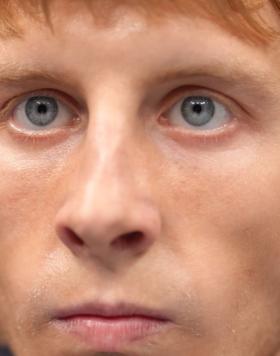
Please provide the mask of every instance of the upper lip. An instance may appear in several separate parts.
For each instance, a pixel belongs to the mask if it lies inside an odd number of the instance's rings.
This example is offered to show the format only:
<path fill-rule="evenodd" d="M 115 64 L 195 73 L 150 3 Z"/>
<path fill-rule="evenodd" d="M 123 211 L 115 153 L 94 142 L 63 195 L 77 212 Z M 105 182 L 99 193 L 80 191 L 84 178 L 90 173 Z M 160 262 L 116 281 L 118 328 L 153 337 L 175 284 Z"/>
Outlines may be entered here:
<path fill-rule="evenodd" d="M 113 318 L 116 317 L 143 317 L 161 320 L 162 321 L 171 321 L 168 317 L 164 312 L 144 307 L 129 303 L 121 302 L 116 303 L 112 304 L 108 304 L 101 302 L 90 302 L 74 306 L 71 306 L 57 311 L 55 317 L 58 319 L 62 319 L 74 317 L 85 316 Z"/>

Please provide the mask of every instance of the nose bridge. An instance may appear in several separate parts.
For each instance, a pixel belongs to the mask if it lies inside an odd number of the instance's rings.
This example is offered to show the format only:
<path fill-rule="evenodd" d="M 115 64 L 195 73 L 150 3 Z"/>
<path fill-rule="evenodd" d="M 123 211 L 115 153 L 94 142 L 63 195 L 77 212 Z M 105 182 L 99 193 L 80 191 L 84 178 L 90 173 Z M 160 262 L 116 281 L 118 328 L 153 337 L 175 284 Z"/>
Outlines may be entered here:
<path fill-rule="evenodd" d="M 139 152 L 137 148 L 137 139 L 131 123 L 125 114 L 108 112 L 106 109 L 105 111 L 96 115 L 94 120 L 89 124 L 87 135 L 81 155 L 80 160 L 80 179 L 83 183 L 80 187 L 85 189 L 85 199 L 90 199 L 94 196 L 95 200 L 99 194 L 108 195 L 110 194 L 110 199 L 111 203 L 119 198 L 124 192 L 128 192 L 132 183 L 136 184 L 135 178 L 137 166 L 136 162 Z"/>
<path fill-rule="evenodd" d="M 135 111 L 129 103 L 134 101 L 132 96 L 120 84 L 116 85 L 112 82 L 112 87 L 108 89 L 101 88 L 96 94 L 96 99 L 92 106 L 91 111 L 82 160 L 82 164 L 87 172 L 97 178 L 101 176 L 110 180 L 113 176 L 116 183 L 121 173 L 122 180 L 126 179 L 127 169 L 132 163 L 132 157 L 135 157 L 137 142 L 136 131 L 137 121 Z"/>

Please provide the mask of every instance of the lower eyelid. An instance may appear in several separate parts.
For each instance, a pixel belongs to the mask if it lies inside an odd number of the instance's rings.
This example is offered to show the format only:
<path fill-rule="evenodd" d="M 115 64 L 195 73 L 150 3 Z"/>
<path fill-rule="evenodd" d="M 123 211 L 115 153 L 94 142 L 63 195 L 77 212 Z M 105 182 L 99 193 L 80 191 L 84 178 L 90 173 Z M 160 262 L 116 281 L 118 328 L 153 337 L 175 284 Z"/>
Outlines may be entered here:
<path fill-rule="evenodd" d="M 191 146 L 197 149 L 206 149 L 213 144 L 216 147 L 217 144 L 225 144 L 238 133 L 240 127 L 238 119 L 234 118 L 231 122 L 217 129 L 200 131 L 189 130 L 182 127 L 165 125 L 160 126 L 161 133 L 182 146 Z"/>
<path fill-rule="evenodd" d="M 76 133 L 77 134 L 82 128 L 75 126 L 71 127 L 67 127 L 49 130 L 50 131 L 27 131 L 21 130 L 9 123 L 6 127 L 10 135 L 21 142 L 25 143 L 40 144 L 49 143 L 53 144 L 58 143 L 65 139 L 66 139 Z"/>

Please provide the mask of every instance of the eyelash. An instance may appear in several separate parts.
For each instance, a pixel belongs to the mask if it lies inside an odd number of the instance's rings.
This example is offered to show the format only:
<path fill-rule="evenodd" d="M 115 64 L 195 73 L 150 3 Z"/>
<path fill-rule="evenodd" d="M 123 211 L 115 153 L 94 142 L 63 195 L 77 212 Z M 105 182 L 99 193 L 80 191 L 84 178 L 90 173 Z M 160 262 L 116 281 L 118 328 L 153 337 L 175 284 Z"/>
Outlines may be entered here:
<path fill-rule="evenodd" d="M 52 142 L 58 141 L 64 137 L 69 136 L 69 128 L 73 127 L 74 129 L 80 122 L 80 115 L 77 109 L 78 104 L 68 95 L 53 89 L 42 89 L 30 92 L 19 95 L 8 100 L 2 105 L 2 109 L 0 111 L 0 125 L 1 127 L 5 126 L 15 139 L 20 141 L 24 143 L 29 143 L 34 144 Z M 43 95 L 52 97 L 59 101 L 63 104 L 68 107 L 71 112 L 73 112 L 73 118 L 71 124 L 67 125 L 67 130 L 62 128 L 58 129 L 53 129 L 51 134 L 47 131 L 44 133 L 39 133 L 31 132 L 26 134 L 18 130 L 12 128 L 8 125 L 9 121 L 17 107 L 21 103 L 33 96 L 45 96 Z"/>
<path fill-rule="evenodd" d="M 191 86 L 186 88 L 185 86 L 177 88 L 166 97 L 161 105 L 163 108 L 158 116 L 158 120 L 163 130 L 167 130 L 175 140 L 179 140 L 183 143 L 201 143 L 202 145 L 207 144 L 216 144 L 230 138 L 236 132 L 239 117 L 249 115 L 246 110 L 232 99 L 219 92 L 208 91 L 209 89 L 202 87 Z M 228 109 L 232 116 L 231 122 L 224 127 L 217 129 L 210 130 L 192 131 L 178 126 L 178 127 L 169 125 L 168 120 L 164 115 L 183 99 L 191 96 L 206 96 L 224 105 L 226 108 L 233 107 L 233 109 Z"/>

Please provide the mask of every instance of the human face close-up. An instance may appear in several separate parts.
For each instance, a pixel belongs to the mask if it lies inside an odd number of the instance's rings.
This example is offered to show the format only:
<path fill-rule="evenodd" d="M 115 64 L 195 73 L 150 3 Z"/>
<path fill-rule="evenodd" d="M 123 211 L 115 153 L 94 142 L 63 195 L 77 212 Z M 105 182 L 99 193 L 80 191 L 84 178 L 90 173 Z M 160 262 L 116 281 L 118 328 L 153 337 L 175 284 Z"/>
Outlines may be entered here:
<path fill-rule="evenodd" d="M 0 277 L 0 327 L 1 343 L 9 345 L 16 356 L 96 355 L 155 356 L 185 355 L 218 356 L 276 356 L 280 348 L 280 238 L 280 125 L 279 118 L 280 74 L 279 45 L 276 40 L 264 46 L 253 44 L 205 17 L 174 14 L 153 22 L 133 7 L 120 7 L 111 13 L 112 18 L 104 25 L 80 2 L 68 4 L 60 0 L 51 9 L 51 24 L 38 21 L 27 15 L 21 17 L 22 36 L 0 39 Z M 263 15 L 274 17 L 273 10 L 266 8 Z"/>

